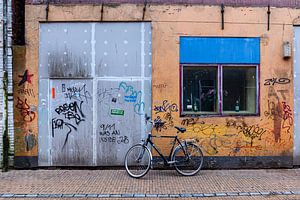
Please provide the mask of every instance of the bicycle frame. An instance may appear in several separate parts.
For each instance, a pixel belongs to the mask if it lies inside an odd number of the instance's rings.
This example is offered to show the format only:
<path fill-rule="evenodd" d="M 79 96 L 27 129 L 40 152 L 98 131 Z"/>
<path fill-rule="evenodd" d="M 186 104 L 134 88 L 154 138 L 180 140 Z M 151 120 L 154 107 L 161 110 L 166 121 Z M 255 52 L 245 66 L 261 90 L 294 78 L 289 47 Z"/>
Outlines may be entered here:
<path fill-rule="evenodd" d="M 182 144 L 180 140 L 179 140 L 177 135 L 175 136 L 159 136 L 155 135 L 154 137 L 152 134 L 148 134 L 148 136 L 145 142 L 144 143 L 145 146 L 149 145 L 147 144 L 149 143 L 155 150 L 163 160 L 164 161 L 164 165 L 168 166 L 172 164 L 171 161 L 172 158 L 171 158 L 175 145 L 176 141 L 184 150 L 184 154 L 187 155 L 186 152 L 186 151 Z M 172 147 L 169 155 L 167 160 L 165 157 L 152 141 L 152 139 L 153 137 L 160 138 L 174 138 Z"/>

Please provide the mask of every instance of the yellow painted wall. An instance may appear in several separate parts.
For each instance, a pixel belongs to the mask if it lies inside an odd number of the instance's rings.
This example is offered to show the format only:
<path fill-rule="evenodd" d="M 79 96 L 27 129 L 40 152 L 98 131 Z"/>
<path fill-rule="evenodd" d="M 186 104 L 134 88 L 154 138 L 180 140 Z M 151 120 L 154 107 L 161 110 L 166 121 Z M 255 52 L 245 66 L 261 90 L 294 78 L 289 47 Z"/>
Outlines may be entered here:
<path fill-rule="evenodd" d="M 300 10 L 284 8 L 272 8 L 271 17 L 270 31 L 267 31 L 267 12 L 266 8 L 225 7 L 225 29 L 221 31 L 221 20 L 220 7 L 197 5 L 190 6 L 182 5 L 147 5 L 145 20 L 152 22 L 153 40 L 152 45 L 153 79 L 153 107 L 172 105 L 174 109 L 170 109 L 166 112 L 157 113 L 153 110 L 153 118 L 160 116 L 163 120 L 167 120 L 169 125 L 160 134 L 175 134 L 173 125 L 183 126 L 187 128 L 187 132 L 181 135 L 182 138 L 191 137 L 196 138 L 203 149 L 205 155 L 222 156 L 292 156 L 293 145 L 293 58 L 284 61 L 282 54 L 282 45 L 285 40 L 293 44 L 293 24 L 300 15 Z M 178 111 L 180 103 L 179 38 L 181 36 L 261 37 L 260 92 L 260 116 L 250 117 L 218 117 L 196 118 L 181 118 Z M 39 22 L 46 22 L 46 5 L 26 5 L 26 51 L 25 62 L 18 70 L 14 77 L 15 81 L 19 80 L 18 75 L 24 73 L 25 69 L 34 74 L 32 81 L 28 86 L 33 88 L 37 98 L 28 98 L 27 103 L 34 106 L 38 106 L 38 76 Z M 67 5 L 61 6 L 50 5 L 48 21 L 72 21 L 89 22 L 94 21 L 99 22 L 101 18 L 101 5 Z M 124 4 L 115 6 L 104 6 L 103 21 L 142 21 L 143 12 L 143 5 Z M 30 130 L 36 133 L 38 124 L 37 117 L 32 122 L 16 124 L 16 130 L 20 128 L 20 132 L 16 131 L 16 137 Z M 273 78 L 287 78 L 291 80 L 290 84 L 269 86 L 264 85 L 266 79 Z M 273 104 L 281 111 L 279 115 L 268 114 Z M 159 140 L 160 148 L 166 151 L 169 147 L 163 140 Z M 16 155 L 28 155 L 24 148 L 16 151 Z M 22 140 L 16 140 L 16 146 L 21 146 Z M 15 106 L 17 105 L 18 93 L 15 93 Z M 37 155 L 37 150 L 33 149 L 31 155 Z M 18 112 L 14 111 L 19 121 Z"/>

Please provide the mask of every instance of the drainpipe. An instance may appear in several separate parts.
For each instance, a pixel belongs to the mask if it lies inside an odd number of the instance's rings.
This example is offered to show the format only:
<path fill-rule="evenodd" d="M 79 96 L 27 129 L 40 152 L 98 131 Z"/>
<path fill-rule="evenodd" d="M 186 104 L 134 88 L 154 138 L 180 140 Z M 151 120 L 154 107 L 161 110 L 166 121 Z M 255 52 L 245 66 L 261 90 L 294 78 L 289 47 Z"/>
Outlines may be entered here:
<path fill-rule="evenodd" d="M 7 25 L 8 21 L 7 17 L 8 13 L 8 0 L 3 0 L 3 84 L 4 108 L 3 117 L 4 121 L 3 126 L 3 139 L 2 137 L 3 142 L 3 146 L 2 167 L 2 171 L 6 172 L 7 170 L 8 172 L 9 162 L 9 146 L 8 125 L 8 75 L 7 71 L 8 57 L 7 53 L 8 42 Z"/>
<path fill-rule="evenodd" d="M 4 110 L 3 117 L 4 121 L 3 128 L 3 148 L 2 165 L 2 170 L 3 172 L 7 172 L 9 167 L 9 145 L 8 126 L 8 87 L 8 74 L 6 70 L 5 70 L 3 75 L 3 87 L 4 105 Z"/>

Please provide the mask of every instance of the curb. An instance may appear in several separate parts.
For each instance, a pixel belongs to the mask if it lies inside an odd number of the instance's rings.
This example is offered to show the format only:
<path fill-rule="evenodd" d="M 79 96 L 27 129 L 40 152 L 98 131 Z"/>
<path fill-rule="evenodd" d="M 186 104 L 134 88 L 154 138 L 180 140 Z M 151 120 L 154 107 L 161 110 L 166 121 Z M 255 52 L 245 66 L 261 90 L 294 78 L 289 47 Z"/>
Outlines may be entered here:
<path fill-rule="evenodd" d="M 195 193 L 173 194 L 132 194 L 128 193 L 124 194 L 0 194 L 0 198 L 181 198 L 179 197 L 186 198 L 199 198 L 220 197 L 243 196 L 272 196 L 279 195 L 283 196 L 290 195 L 300 195 L 300 191 L 273 191 L 269 192 L 231 192 L 209 193 Z"/>

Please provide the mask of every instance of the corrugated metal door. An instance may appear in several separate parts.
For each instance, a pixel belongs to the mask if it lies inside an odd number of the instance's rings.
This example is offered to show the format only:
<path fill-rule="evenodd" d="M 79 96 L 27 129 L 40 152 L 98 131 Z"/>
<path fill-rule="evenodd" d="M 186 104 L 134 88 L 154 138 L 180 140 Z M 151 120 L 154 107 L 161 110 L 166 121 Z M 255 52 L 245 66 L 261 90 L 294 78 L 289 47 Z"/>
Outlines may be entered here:
<path fill-rule="evenodd" d="M 40 42 L 40 72 L 39 141 L 39 165 L 44 166 L 73 166 L 77 165 L 84 166 L 96 165 L 100 166 L 123 165 L 125 153 L 131 145 L 138 142 L 144 134 L 145 123 L 144 118 L 145 114 L 151 115 L 151 75 L 152 69 L 151 56 L 151 28 L 150 23 L 53 23 L 49 24 L 41 24 Z M 46 121 L 50 123 L 41 123 Z"/>
<path fill-rule="evenodd" d="M 299 127 L 300 121 L 300 79 L 297 78 L 300 76 L 300 48 L 300 27 L 294 27 L 294 159 L 293 164 L 296 165 L 300 165 L 300 125 Z"/>

